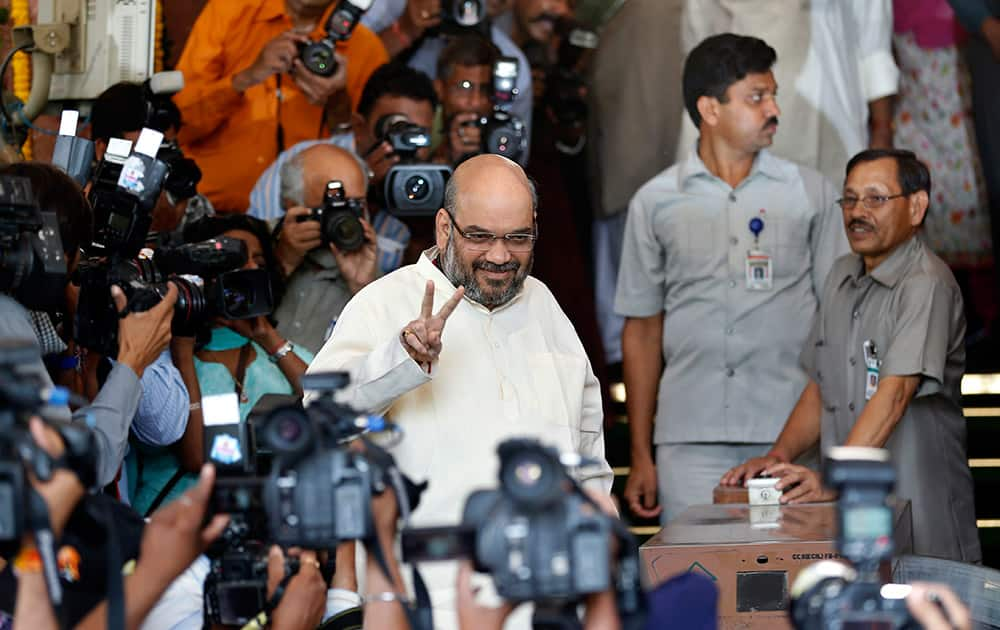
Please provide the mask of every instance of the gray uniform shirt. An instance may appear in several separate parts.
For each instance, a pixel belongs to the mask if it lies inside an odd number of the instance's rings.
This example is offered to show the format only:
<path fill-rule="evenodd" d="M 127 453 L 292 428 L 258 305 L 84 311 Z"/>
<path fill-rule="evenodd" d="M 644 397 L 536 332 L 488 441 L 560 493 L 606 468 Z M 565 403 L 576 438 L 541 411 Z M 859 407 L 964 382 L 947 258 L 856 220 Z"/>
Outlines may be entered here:
<path fill-rule="evenodd" d="M 969 562 L 981 560 L 973 503 L 973 482 L 966 455 L 966 426 L 960 403 L 960 387 L 965 361 L 964 335 L 966 330 L 961 292 L 949 268 L 916 237 L 901 245 L 868 275 L 859 256 L 851 254 L 836 261 L 825 286 L 819 314 L 801 355 L 802 366 L 821 389 L 823 405 L 821 439 L 822 450 L 844 443 L 865 405 L 867 370 L 862 344 L 872 341 L 880 362 L 879 377 L 920 375 L 918 390 L 886 444 L 898 471 L 897 494 L 912 501 L 914 553 Z"/>
<path fill-rule="evenodd" d="M 98 449 L 98 462 L 97 481 L 102 487 L 114 480 L 125 453 L 131 422 L 136 413 L 141 392 L 140 382 L 135 373 L 126 365 L 117 362 L 112 368 L 102 388 L 89 406 L 80 409 L 71 416 L 74 421 L 92 421 Z M 0 339 L 15 341 L 38 343 L 27 312 L 19 303 L 5 295 L 0 295 Z M 37 363 L 19 367 L 22 372 L 31 375 L 48 387 L 52 383 L 39 354 Z M 47 417 L 64 420 L 69 418 L 69 410 L 65 407 L 51 407 L 44 410 Z"/>
<path fill-rule="evenodd" d="M 695 150 L 688 159 L 655 177 L 639 190 L 630 204 L 616 298 L 616 312 L 627 317 L 649 317 L 665 312 L 662 345 L 665 367 L 659 386 L 654 442 L 658 443 L 699 442 L 765 443 L 774 441 L 807 381 L 797 361 L 812 322 L 823 281 L 834 260 L 848 249 L 833 185 L 819 173 L 760 151 L 748 177 L 734 189 L 708 171 Z M 767 291 L 748 291 L 744 262 L 755 242 L 748 223 L 757 216 L 765 221 L 758 247 L 772 256 L 773 288 Z"/>
<path fill-rule="evenodd" d="M 319 248 L 308 253 L 301 264 L 288 280 L 286 291 L 275 313 L 278 323 L 277 330 L 285 338 L 315 354 L 321 348 L 337 318 L 352 296 L 331 252 L 325 249 Z"/>

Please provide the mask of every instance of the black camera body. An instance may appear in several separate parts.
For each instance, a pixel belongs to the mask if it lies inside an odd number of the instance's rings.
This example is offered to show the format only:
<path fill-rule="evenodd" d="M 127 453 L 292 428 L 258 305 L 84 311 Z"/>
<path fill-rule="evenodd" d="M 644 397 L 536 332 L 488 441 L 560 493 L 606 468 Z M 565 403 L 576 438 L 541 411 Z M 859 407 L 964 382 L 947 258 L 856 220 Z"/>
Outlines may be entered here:
<path fill-rule="evenodd" d="M 163 185 L 164 191 L 168 193 L 174 202 L 193 198 L 197 193 L 197 186 L 202 178 L 202 172 L 194 160 L 185 156 L 179 145 L 176 141 L 168 141 L 164 140 L 157 155 L 160 160 L 168 166 L 168 174 Z"/>
<path fill-rule="evenodd" d="M 506 110 L 517 97 L 518 59 L 513 57 L 502 57 L 494 63 L 493 76 L 494 93 L 493 98 L 494 107 L 490 115 L 481 117 L 478 123 L 481 129 L 482 145 L 482 152 L 500 155 L 519 163 L 524 159 L 527 152 L 528 136 L 527 128 L 521 119 Z"/>
<path fill-rule="evenodd" d="M 380 142 L 389 142 L 393 150 L 400 158 L 400 162 L 392 167 L 387 174 L 382 188 L 386 209 L 399 216 L 430 216 L 443 206 L 445 186 L 453 171 L 447 166 L 429 163 L 418 163 L 417 152 L 431 145 L 431 135 L 429 130 L 413 123 L 401 114 L 386 115 L 376 123 L 376 135 Z"/>
<path fill-rule="evenodd" d="M 44 503 L 33 502 L 31 486 L 25 471 L 29 470 L 39 479 L 48 480 L 58 465 L 72 470 L 86 489 L 96 486 L 98 453 L 96 439 L 89 428 L 80 424 L 49 423 L 60 435 L 66 448 L 59 462 L 53 460 L 46 452 L 36 445 L 27 427 L 29 416 L 41 414 L 43 407 L 54 402 L 65 402 L 65 392 L 57 389 L 52 392 L 46 391 L 35 373 L 25 372 L 25 366 L 36 364 L 39 358 L 37 346 L 31 343 L 0 340 L 0 557 L 9 558 L 16 552 L 25 533 L 31 529 L 34 511 L 45 508 Z"/>
<path fill-rule="evenodd" d="M 333 180 L 327 183 L 322 206 L 312 209 L 311 213 L 297 218 L 299 222 L 310 220 L 318 221 L 321 225 L 321 236 L 324 244 L 332 244 L 342 251 L 349 252 L 359 250 L 366 241 L 363 227 L 360 220 L 363 216 L 364 206 L 360 200 L 346 198 L 342 182 Z"/>
<path fill-rule="evenodd" d="M 891 560 L 894 552 L 893 532 L 894 512 L 887 500 L 895 485 L 896 475 L 886 450 L 854 447 L 835 447 L 826 455 L 823 472 L 824 484 L 839 492 L 837 550 L 852 566 L 832 561 L 822 561 L 809 566 L 800 572 L 792 588 L 791 619 L 798 630 L 843 629 L 859 627 L 889 630 L 919 628 L 907 609 L 905 600 L 884 589 L 880 574 L 880 565 Z"/>
<path fill-rule="evenodd" d="M 274 307 L 270 276 L 262 269 L 240 269 L 248 259 L 244 241 L 223 236 L 199 243 L 186 244 L 170 248 L 164 247 L 149 255 L 128 259 L 119 258 L 88 260 L 80 264 L 74 278 L 80 288 L 74 337 L 81 346 L 111 356 L 117 355 L 117 331 L 119 316 L 110 297 L 110 287 L 115 284 L 121 287 L 128 301 L 128 312 L 145 311 L 156 305 L 168 291 L 168 282 L 173 282 L 179 290 L 171 326 L 175 333 L 189 335 L 195 333 L 199 327 L 217 317 L 230 320 L 249 319 L 271 313 Z"/>
<path fill-rule="evenodd" d="M 64 292 L 67 280 L 67 268 L 56 215 L 52 212 L 41 212 L 36 203 L 29 178 L 5 175 L 0 177 L 0 291 L 10 294 L 20 303 L 28 308 L 38 310 L 58 310 L 63 307 L 65 300 Z"/>
<path fill-rule="evenodd" d="M 299 57 L 307 70 L 316 75 L 326 77 L 334 76 L 338 69 L 338 63 L 334 55 L 337 42 L 349 39 L 354 29 L 367 9 L 371 6 L 373 0 L 341 0 L 326 23 L 324 37 L 320 40 L 307 43 L 299 44 Z"/>

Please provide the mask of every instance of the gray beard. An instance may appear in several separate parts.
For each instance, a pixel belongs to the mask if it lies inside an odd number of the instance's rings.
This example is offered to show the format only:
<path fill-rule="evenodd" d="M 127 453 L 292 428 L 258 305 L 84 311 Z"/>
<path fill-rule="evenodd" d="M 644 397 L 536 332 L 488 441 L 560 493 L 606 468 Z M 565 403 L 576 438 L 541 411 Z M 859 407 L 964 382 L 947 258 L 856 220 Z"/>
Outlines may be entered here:
<path fill-rule="evenodd" d="M 464 265 L 458 256 L 453 238 L 450 234 L 441 259 L 441 266 L 444 274 L 454 286 L 465 286 L 465 296 L 491 310 L 504 305 L 516 297 L 522 289 L 525 280 L 532 268 L 534 255 L 533 250 L 527 262 L 523 267 L 512 258 L 511 262 L 515 264 L 513 280 L 505 288 L 490 286 L 489 282 L 485 288 L 478 282 L 475 276 L 475 269 L 480 268 L 489 268 L 492 264 L 485 261 L 476 261 L 471 268 Z"/>

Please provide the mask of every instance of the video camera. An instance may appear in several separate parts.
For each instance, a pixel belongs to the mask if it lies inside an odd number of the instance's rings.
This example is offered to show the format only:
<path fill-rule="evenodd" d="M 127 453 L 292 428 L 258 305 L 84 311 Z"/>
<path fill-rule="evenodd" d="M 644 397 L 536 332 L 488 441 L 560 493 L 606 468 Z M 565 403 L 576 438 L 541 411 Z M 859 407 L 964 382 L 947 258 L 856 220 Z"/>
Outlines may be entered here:
<path fill-rule="evenodd" d="M 909 589 L 902 585 L 885 585 L 880 577 L 880 567 L 884 562 L 891 561 L 894 552 L 893 531 L 894 513 L 887 500 L 895 485 L 896 475 L 886 450 L 860 447 L 833 447 L 826 456 L 823 473 L 824 485 L 839 491 L 837 550 L 852 566 L 828 560 L 812 564 L 801 571 L 792 588 L 791 617 L 795 628 L 802 630 L 816 630 L 830 628 L 876 628 L 888 630 L 919 628 L 909 613 L 904 598 Z"/>
<path fill-rule="evenodd" d="M 621 617 L 633 619 L 644 614 L 644 602 L 639 583 L 638 555 L 636 541 L 622 524 L 602 511 L 567 472 L 564 463 L 580 464 L 531 439 L 509 439 L 498 446 L 500 489 L 475 491 L 467 498 L 460 527 L 404 529 L 402 535 L 403 560 L 407 562 L 436 561 L 464 557 L 472 558 L 477 571 L 491 574 L 499 596 L 511 602 L 536 602 L 536 622 L 540 615 L 575 616 L 575 607 L 586 595 L 616 588 Z"/>
<path fill-rule="evenodd" d="M 81 263 L 73 279 L 80 287 L 75 329 L 76 341 L 82 346 L 113 357 L 117 354 L 117 329 L 119 316 L 110 297 L 110 287 L 115 284 L 121 287 L 128 301 L 128 311 L 145 311 L 156 305 L 168 292 L 168 282 L 173 282 L 179 290 L 172 320 L 174 334 L 192 335 L 204 324 L 215 318 L 230 320 L 250 319 L 271 313 L 274 307 L 270 277 L 264 269 L 242 269 L 247 260 L 246 244 L 238 239 L 222 236 L 202 242 L 161 248 L 154 252 L 145 249 L 142 255 L 132 259 L 92 260 Z"/>
<path fill-rule="evenodd" d="M 38 347 L 30 343 L 15 343 L 0 340 L 0 556 L 9 559 L 19 548 L 23 534 L 40 527 L 39 514 L 47 518 L 47 507 L 34 493 L 26 473 L 26 469 L 43 481 L 48 480 L 57 468 L 67 468 L 75 473 L 86 489 L 96 486 L 98 449 L 95 438 L 89 428 L 81 424 L 49 423 L 60 434 L 66 450 L 59 459 L 53 459 L 35 443 L 28 429 L 28 419 L 35 414 L 41 416 L 46 404 L 65 405 L 72 396 L 64 388 L 44 387 L 40 379 L 24 368 L 38 363 Z"/>
<path fill-rule="evenodd" d="M 491 115 L 480 118 L 478 124 L 482 130 L 482 152 L 500 155 L 519 163 L 525 158 L 528 142 L 527 129 L 521 119 L 506 110 L 518 95 L 517 81 L 518 75 L 518 59 L 513 57 L 501 57 L 495 62 L 493 70 L 493 81 L 494 91 L 493 100 L 494 106 Z"/>
<path fill-rule="evenodd" d="M 336 8 L 332 13 L 325 26 L 325 34 L 323 38 L 314 42 L 299 44 L 299 56 L 306 69 L 319 76 L 328 77 L 332 76 L 338 71 L 338 63 L 334 55 L 336 43 L 349 39 L 362 16 L 370 7 L 374 0 L 341 0 Z"/>
<path fill-rule="evenodd" d="M 362 200 L 353 198 L 346 198 L 343 183 L 337 180 L 332 180 L 327 183 L 322 206 L 312 209 L 310 214 L 297 217 L 297 222 L 312 220 L 321 223 L 321 237 L 324 244 L 332 244 L 342 251 L 349 252 L 359 250 L 366 241 L 363 227 L 360 221 L 364 214 L 364 204 Z"/>
<path fill-rule="evenodd" d="M 54 212 L 40 212 L 28 177 L 0 175 L 0 291 L 11 295 L 26 308 L 37 310 L 59 310 L 64 306 L 67 275 L 67 265 L 60 236 L 57 217 Z"/>
<path fill-rule="evenodd" d="M 381 417 L 365 415 L 336 402 L 333 395 L 349 382 L 346 372 L 303 375 L 302 387 L 317 396 L 307 405 L 282 403 L 261 414 L 252 427 L 241 421 L 235 394 L 218 404 L 209 397 L 204 400 L 206 461 L 214 463 L 219 474 L 213 494 L 212 511 L 231 514 L 233 525 L 222 552 L 213 559 L 205 598 L 209 619 L 222 624 L 240 624 L 260 611 L 266 592 L 266 563 L 260 560 L 269 544 L 310 549 L 332 549 L 345 540 L 371 540 L 375 535 L 370 501 L 390 484 L 402 493 L 391 455 L 367 442 L 365 454 L 349 449 L 346 443 L 368 431 L 381 431 L 389 427 Z M 270 471 L 264 470 L 258 455 L 266 450 L 271 457 Z"/>
<path fill-rule="evenodd" d="M 431 146 L 431 135 L 429 130 L 411 122 L 402 114 L 388 114 L 377 121 L 375 129 L 378 143 L 389 142 L 394 153 L 400 157 L 400 162 L 389 169 L 383 186 L 384 206 L 391 212 L 400 216 L 427 216 L 434 213 L 443 206 L 445 186 L 452 172 L 448 166 L 428 163 L 418 163 L 417 151 Z"/>

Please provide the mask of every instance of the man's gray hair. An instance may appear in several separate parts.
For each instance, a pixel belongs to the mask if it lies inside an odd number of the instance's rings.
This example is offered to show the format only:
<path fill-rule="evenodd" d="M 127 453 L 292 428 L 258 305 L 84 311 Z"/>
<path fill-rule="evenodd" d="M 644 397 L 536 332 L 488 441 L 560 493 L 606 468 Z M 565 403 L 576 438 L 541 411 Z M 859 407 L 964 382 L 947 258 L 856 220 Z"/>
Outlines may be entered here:
<path fill-rule="evenodd" d="M 451 177 L 447 182 L 444 195 L 443 208 L 453 216 L 457 216 L 457 205 L 458 189 L 455 177 Z M 538 204 L 538 199 L 536 185 L 533 179 L 525 173 L 527 185 L 531 198 L 533 215 L 537 214 Z"/>
<path fill-rule="evenodd" d="M 304 174 L 305 156 L 309 149 L 301 151 L 283 163 L 279 171 L 280 189 L 280 196 L 283 207 L 305 206 Z M 348 153 L 355 161 L 362 174 L 364 188 L 367 192 L 370 176 L 368 164 L 353 151 L 337 147 Z"/>

